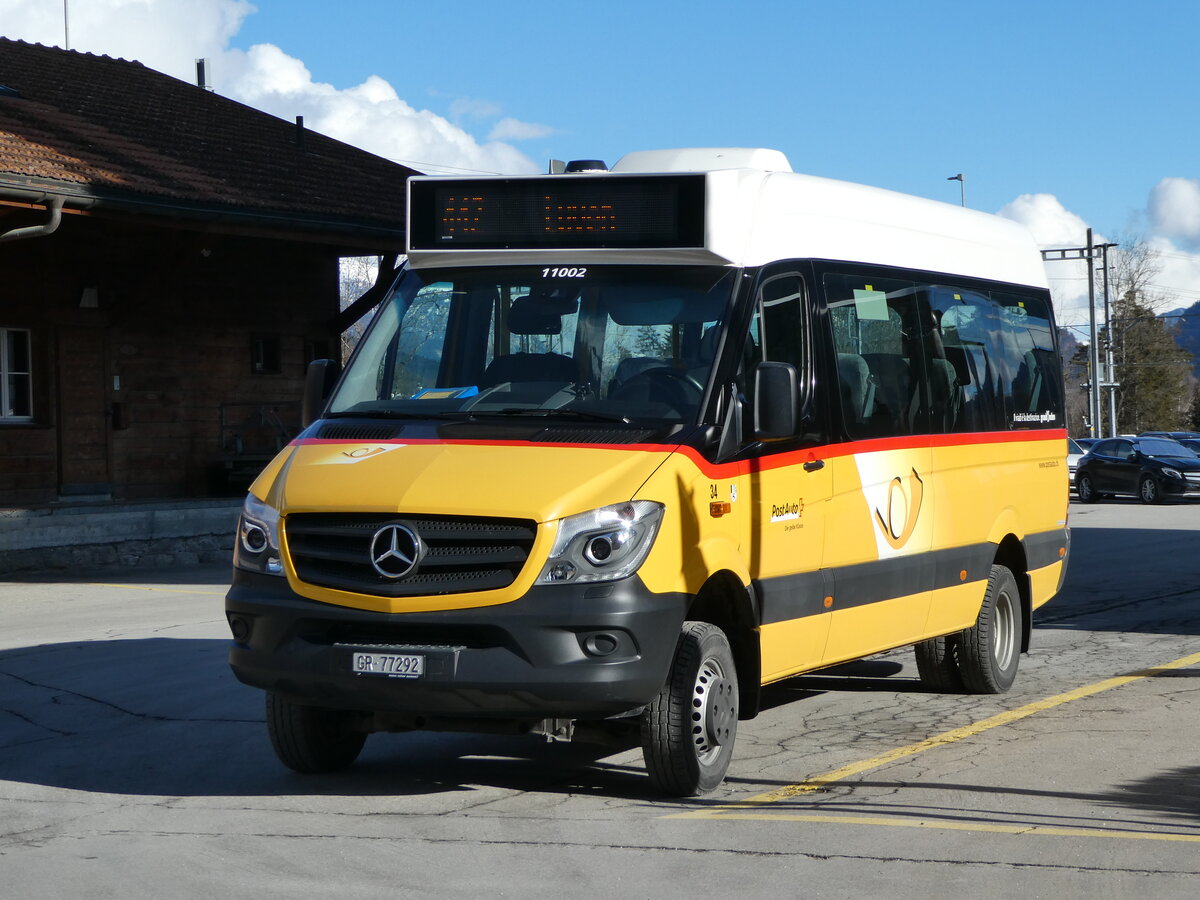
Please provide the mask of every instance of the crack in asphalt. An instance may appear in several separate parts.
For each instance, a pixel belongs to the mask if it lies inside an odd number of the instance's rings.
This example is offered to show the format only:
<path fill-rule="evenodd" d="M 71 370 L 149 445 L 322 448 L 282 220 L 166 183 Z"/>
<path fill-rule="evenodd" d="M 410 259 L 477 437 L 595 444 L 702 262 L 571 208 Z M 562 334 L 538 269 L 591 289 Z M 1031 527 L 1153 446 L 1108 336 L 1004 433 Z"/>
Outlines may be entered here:
<path fill-rule="evenodd" d="M 999 868 L 1023 870 L 1154 876 L 1193 877 L 1200 875 L 1200 868 L 1191 870 L 1139 868 L 1123 866 L 1094 866 L 1078 864 L 928 857 L 839 853 L 823 853 L 795 850 L 773 850 L 760 848 L 692 847 L 664 844 L 627 844 L 546 840 L 507 840 L 417 837 L 399 837 L 387 835 L 309 834 L 266 832 L 131 830 L 113 829 L 73 835 L 57 834 L 48 839 L 152 837 L 193 839 L 218 837 L 252 839 L 313 841 L 334 840 L 435 846 L 552 847 L 569 850 L 598 849 L 639 852 L 671 852 L 698 855 L 716 854 L 738 858 L 802 858 L 817 861 L 836 861 L 949 865 L 964 868 Z M 43 845 L 46 841 L 37 841 L 37 846 Z"/>
<path fill-rule="evenodd" d="M 235 723 L 262 725 L 263 719 L 214 718 L 204 717 L 178 717 L 135 711 L 106 700 L 61 686 L 38 682 L 0 669 L 0 676 L 8 677 L 28 687 L 57 692 L 57 694 L 69 696 L 99 705 L 134 718 L 151 721 L 218 724 Z M 29 723 L 54 731 L 55 729 L 34 722 Z M 73 735 L 77 732 L 60 732 L 64 735 Z M 51 703 L 57 702 L 57 698 L 52 698 Z"/>

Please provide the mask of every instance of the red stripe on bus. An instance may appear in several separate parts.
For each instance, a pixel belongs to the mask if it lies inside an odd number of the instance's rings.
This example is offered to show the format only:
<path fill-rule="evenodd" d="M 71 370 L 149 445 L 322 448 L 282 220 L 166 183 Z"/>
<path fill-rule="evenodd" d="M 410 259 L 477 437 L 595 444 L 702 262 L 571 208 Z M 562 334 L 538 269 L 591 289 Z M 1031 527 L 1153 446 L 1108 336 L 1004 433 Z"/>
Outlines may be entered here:
<path fill-rule="evenodd" d="M 713 478 L 732 478 L 740 475 L 865 453 L 957 447 L 1004 443 L 1022 443 L 1036 441 L 1066 441 L 1066 429 L 1047 429 L 1034 431 L 1016 431 L 915 435 L 868 439 L 810 447 L 726 463 L 714 463 L 704 458 L 697 449 L 689 445 L 629 444 L 625 445 L 506 440 L 462 439 L 408 439 L 396 438 L 372 441 L 312 438 L 297 438 L 291 442 L 291 446 L 310 446 L 360 444 L 387 445 L 458 445 L 462 446 L 559 448 L 666 453 L 678 452 L 689 458 L 705 476 Z"/>

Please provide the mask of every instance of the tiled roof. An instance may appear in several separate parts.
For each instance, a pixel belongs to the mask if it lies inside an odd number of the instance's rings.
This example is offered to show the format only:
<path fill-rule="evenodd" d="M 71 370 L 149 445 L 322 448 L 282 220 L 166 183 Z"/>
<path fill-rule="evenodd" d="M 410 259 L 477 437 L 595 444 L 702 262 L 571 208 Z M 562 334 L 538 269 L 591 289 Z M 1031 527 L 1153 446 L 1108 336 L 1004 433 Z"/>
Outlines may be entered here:
<path fill-rule="evenodd" d="M 180 212 L 212 219 L 248 217 L 333 232 L 403 233 L 407 176 L 415 171 L 280 119 L 134 62 L 0 38 L 0 195 L 5 187 L 98 199 L 128 207 Z"/>

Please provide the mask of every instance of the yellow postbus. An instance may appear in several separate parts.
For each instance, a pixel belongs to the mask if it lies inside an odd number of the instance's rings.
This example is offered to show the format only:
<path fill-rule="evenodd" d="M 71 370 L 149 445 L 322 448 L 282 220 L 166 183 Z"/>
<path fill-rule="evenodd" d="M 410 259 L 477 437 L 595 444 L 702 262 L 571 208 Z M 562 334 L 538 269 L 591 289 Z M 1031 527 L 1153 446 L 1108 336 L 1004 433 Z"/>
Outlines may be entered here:
<path fill-rule="evenodd" d="M 328 397 L 332 362 L 311 368 L 305 429 L 252 484 L 240 520 L 227 609 L 236 677 L 267 692 L 267 726 L 279 760 L 297 771 L 328 771 L 352 764 L 370 732 L 424 729 L 524 733 L 562 740 L 606 733 L 640 740 L 652 784 L 667 795 L 691 795 L 716 788 L 729 766 L 739 720 L 755 717 L 764 683 L 911 644 L 922 681 L 940 691 L 1004 692 L 1030 639 L 1032 613 L 1060 590 L 1069 548 L 1062 381 L 1052 309 L 1039 252 L 1022 227 L 991 215 L 883 190 L 796 174 L 777 150 L 700 149 L 630 153 L 610 170 L 521 177 L 414 178 L 410 186 L 407 261 Z"/>

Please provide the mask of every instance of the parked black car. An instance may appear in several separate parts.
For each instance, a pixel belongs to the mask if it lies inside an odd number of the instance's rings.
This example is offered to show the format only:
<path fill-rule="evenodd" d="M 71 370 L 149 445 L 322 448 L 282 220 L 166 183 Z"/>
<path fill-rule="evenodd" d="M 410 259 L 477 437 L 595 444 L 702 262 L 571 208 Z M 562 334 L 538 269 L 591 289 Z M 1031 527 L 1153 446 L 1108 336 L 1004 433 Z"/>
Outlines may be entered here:
<path fill-rule="evenodd" d="M 1138 434 L 1138 438 L 1166 438 L 1178 441 L 1182 441 L 1186 439 L 1200 439 L 1200 432 L 1190 431 L 1171 431 L 1167 432 L 1159 431 L 1145 431 Z"/>
<path fill-rule="evenodd" d="M 1170 438 L 1132 438 L 1115 438 L 1099 441 L 1080 460 L 1076 471 L 1075 484 L 1079 499 L 1084 502 L 1093 502 L 1107 495 L 1132 495 L 1147 503 L 1157 503 L 1170 496 L 1185 497 L 1200 497 L 1200 455 Z"/>

